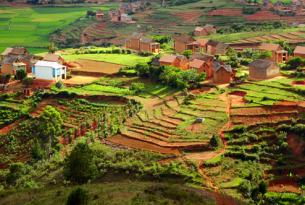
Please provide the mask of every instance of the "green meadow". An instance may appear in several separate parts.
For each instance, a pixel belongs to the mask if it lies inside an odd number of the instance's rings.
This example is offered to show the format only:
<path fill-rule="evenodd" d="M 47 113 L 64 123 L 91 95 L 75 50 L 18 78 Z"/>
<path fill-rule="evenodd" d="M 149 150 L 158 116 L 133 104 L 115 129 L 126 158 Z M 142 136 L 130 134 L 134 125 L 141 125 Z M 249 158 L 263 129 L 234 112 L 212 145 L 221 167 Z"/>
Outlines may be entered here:
<path fill-rule="evenodd" d="M 60 7 L 0 7 L 0 52 L 4 50 L 6 47 L 13 46 L 24 46 L 28 48 L 31 52 L 36 53 L 46 51 L 47 47 L 49 43 L 49 35 L 56 30 L 64 27 L 73 22 L 78 18 L 85 17 L 87 10 L 96 10 L 98 9 L 107 10 L 116 5 L 112 4 L 104 6 L 94 6 Z"/>

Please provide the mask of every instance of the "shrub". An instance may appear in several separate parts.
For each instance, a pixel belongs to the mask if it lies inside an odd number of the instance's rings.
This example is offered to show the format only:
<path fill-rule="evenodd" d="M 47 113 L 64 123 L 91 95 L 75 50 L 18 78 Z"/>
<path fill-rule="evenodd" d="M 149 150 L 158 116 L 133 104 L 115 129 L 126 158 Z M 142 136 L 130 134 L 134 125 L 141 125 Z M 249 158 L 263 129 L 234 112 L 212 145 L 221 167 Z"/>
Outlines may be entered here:
<path fill-rule="evenodd" d="M 135 83 L 135 82 L 131 84 L 129 89 L 131 90 L 136 94 L 137 94 L 144 90 L 145 88 L 145 87 L 144 83 Z"/>
<path fill-rule="evenodd" d="M 59 82 L 56 82 L 55 86 L 58 90 L 59 89 L 63 88 L 64 85 L 62 81 L 57 81 Z"/>
<path fill-rule="evenodd" d="M 223 146 L 223 143 L 220 137 L 216 135 L 213 135 L 211 139 L 210 140 L 210 146 L 215 149 L 216 149 Z"/>
<path fill-rule="evenodd" d="M 22 83 L 26 88 L 30 87 L 33 83 L 34 79 L 29 77 L 25 77 L 22 81 Z"/>
<path fill-rule="evenodd" d="M 67 200 L 66 205 L 87 205 L 89 200 L 89 197 L 87 191 L 81 188 L 76 188 L 76 189 L 72 191 L 69 195 Z"/>
<path fill-rule="evenodd" d="M 92 151 L 87 144 L 83 143 L 78 143 L 74 148 L 71 153 L 66 159 L 64 167 L 64 174 L 66 178 L 67 179 L 77 183 L 86 183 L 89 179 L 94 179 L 97 173 L 97 168 L 95 163 L 93 159 L 93 153 Z"/>
<path fill-rule="evenodd" d="M 6 177 L 6 183 L 10 185 L 16 185 L 18 179 L 22 177 L 25 173 L 26 175 L 26 169 L 23 163 L 17 162 L 19 163 L 14 163 L 10 165 L 9 170 L 9 172 Z"/>
<path fill-rule="evenodd" d="M 18 80 L 22 81 L 27 75 L 26 71 L 24 69 L 20 69 L 16 71 L 15 79 Z"/>

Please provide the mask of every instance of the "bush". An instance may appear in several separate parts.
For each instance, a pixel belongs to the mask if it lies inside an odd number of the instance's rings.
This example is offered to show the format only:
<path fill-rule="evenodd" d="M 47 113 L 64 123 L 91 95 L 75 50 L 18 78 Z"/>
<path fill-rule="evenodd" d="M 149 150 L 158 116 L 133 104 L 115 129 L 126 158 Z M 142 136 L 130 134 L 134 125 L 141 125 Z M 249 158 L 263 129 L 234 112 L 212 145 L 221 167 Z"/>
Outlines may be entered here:
<path fill-rule="evenodd" d="M 22 81 L 27 75 L 26 71 L 24 69 L 20 69 L 16 71 L 15 79 L 18 80 Z"/>
<path fill-rule="evenodd" d="M 131 90 L 136 94 L 137 94 L 144 90 L 145 88 L 145 87 L 144 83 L 133 83 L 131 84 L 129 89 Z"/>
<path fill-rule="evenodd" d="M 34 79 L 29 77 L 25 77 L 22 81 L 22 83 L 26 88 L 30 87 L 33 83 Z"/>
<path fill-rule="evenodd" d="M 57 81 L 59 82 L 56 82 L 55 86 L 57 89 L 61 89 L 65 86 L 64 85 L 62 81 Z"/>
<path fill-rule="evenodd" d="M 79 183 L 86 183 L 89 179 L 94 179 L 97 174 L 97 168 L 95 163 L 93 159 L 93 153 L 92 151 L 87 144 L 83 143 L 78 143 L 74 148 L 71 153 L 66 159 L 64 167 L 64 172 L 65 178 L 74 182 Z"/>
<path fill-rule="evenodd" d="M 86 205 L 88 204 L 89 198 L 87 191 L 81 188 L 78 188 L 74 190 L 69 194 L 66 204 L 67 205 Z"/>
<path fill-rule="evenodd" d="M 216 135 L 213 135 L 211 139 L 210 140 L 210 146 L 215 149 L 219 148 L 223 146 L 223 143 L 220 137 Z"/>

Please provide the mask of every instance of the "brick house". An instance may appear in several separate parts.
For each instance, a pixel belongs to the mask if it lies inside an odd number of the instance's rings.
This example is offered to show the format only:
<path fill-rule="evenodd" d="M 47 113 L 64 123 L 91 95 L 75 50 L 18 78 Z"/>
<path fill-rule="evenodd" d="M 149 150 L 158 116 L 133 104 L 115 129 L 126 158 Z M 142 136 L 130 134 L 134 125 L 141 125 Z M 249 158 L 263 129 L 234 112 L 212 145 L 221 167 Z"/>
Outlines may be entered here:
<path fill-rule="evenodd" d="M 215 34 L 217 31 L 216 27 L 212 25 L 208 24 L 203 27 L 196 27 L 194 31 L 194 36 L 207 36 L 213 34 Z"/>
<path fill-rule="evenodd" d="M 205 52 L 210 55 L 225 55 L 229 47 L 229 45 L 227 44 L 222 43 L 217 41 L 211 40 L 210 40 L 206 43 L 205 48 Z"/>
<path fill-rule="evenodd" d="M 190 50 L 194 53 L 199 53 L 204 51 L 205 49 L 206 43 L 209 41 L 205 39 L 199 39 L 197 40 L 190 36 L 186 35 L 180 35 L 182 36 L 178 36 L 174 37 L 174 48 L 175 52 L 179 53 L 183 53 L 186 50 Z"/>
<path fill-rule="evenodd" d="M 280 74 L 280 70 L 276 63 L 270 60 L 260 59 L 258 60 L 256 60 L 249 64 L 249 78 L 255 80 L 261 80 L 271 78 L 279 75 Z"/>
<path fill-rule="evenodd" d="M 126 48 L 138 51 L 155 53 L 159 53 L 160 51 L 160 44 L 154 41 L 153 40 L 153 39 L 146 37 L 141 33 L 133 33 L 131 37 L 126 41 Z"/>
<path fill-rule="evenodd" d="M 258 50 L 263 51 L 269 51 L 273 54 L 272 55 L 270 59 L 276 63 L 281 63 L 286 61 L 287 59 L 288 61 L 288 52 L 284 50 L 283 49 L 279 44 L 266 43 L 262 43 L 258 48 Z"/>
<path fill-rule="evenodd" d="M 214 56 L 205 55 L 201 54 L 197 54 L 199 55 L 192 55 L 190 59 L 189 68 L 194 69 L 195 69 L 200 73 L 205 72 L 206 74 L 206 78 L 209 79 L 213 77 L 213 66 Z"/>
<path fill-rule="evenodd" d="M 189 67 L 188 63 L 188 59 L 185 56 L 181 55 L 163 55 L 159 60 L 160 67 L 161 66 L 173 66 L 179 68 L 183 70 L 187 70 Z"/>
<path fill-rule="evenodd" d="M 32 61 L 33 61 L 34 56 L 30 55 L 26 48 L 20 47 L 14 47 L 12 48 L 8 48 L 1 54 L 0 59 L 1 64 L 0 67 L 0 73 L 5 74 L 15 74 L 16 70 L 25 68 L 26 72 L 29 73 L 31 72 L 31 67 L 33 63 Z"/>
<path fill-rule="evenodd" d="M 293 55 L 294 57 L 298 57 L 305 58 L 305 47 L 303 46 L 296 46 L 295 51 L 294 49 Z"/>
<path fill-rule="evenodd" d="M 110 21 L 113 22 L 129 23 L 134 23 L 136 22 L 132 20 L 132 17 L 125 13 L 123 13 L 119 10 L 112 10 L 114 11 L 109 11 L 109 13 Z"/>
<path fill-rule="evenodd" d="M 233 70 L 231 66 L 218 61 L 214 61 L 213 64 L 213 82 L 217 84 L 226 84 L 231 82 L 233 74 Z"/>
<path fill-rule="evenodd" d="M 99 11 L 96 11 L 96 18 L 99 22 L 100 21 L 104 19 L 104 14 L 101 10 L 97 10 Z"/>

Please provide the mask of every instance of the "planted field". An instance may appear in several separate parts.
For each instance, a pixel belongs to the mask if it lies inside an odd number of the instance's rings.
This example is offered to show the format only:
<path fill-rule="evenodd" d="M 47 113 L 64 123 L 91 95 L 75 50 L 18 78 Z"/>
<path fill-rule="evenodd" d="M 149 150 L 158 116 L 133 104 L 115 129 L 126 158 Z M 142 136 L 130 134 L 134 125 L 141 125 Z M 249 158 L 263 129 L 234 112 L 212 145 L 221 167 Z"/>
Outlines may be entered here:
<path fill-rule="evenodd" d="M 87 9 L 91 9 L 95 10 L 98 9 L 107 10 L 111 7 L 106 6 L 92 7 L 24 7 L 20 8 L 16 7 L 6 7 L 0 6 L 0 25 L 1 31 L 0 36 L 1 40 L 0 45 L 0 53 L 7 47 L 15 45 L 23 46 L 28 47 L 30 51 L 34 53 L 38 53 L 42 51 L 46 51 L 49 43 L 49 35 L 56 30 L 64 27 L 73 22 L 77 19 L 81 17 L 85 17 Z"/>
<path fill-rule="evenodd" d="M 115 64 L 116 66 L 121 65 L 129 66 L 133 66 L 139 63 L 148 63 L 146 62 L 150 61 L 151 57 L 142 57 L 135 54 L 62 54 L 63 58 L 68 61 L 77 61 L 81 59 L 82 60 L 87 60 L 98 61 L 102 62 Z"/>
<path fill-rule="evenodd" d="M 98 96 L 84 97 L 78 96 L 71 98 L 71 97 L 59 94 L 60 95 L 52 95 L 49 97 L 43 97 L 42 101 L 38 103 L 37 107 L 29 114 L 34 118 L 24 118 L 21 123 L 14 125 L 7 133 L 1 133 L 0 152 L 0 157 L 3 164 L 10 162 L 10 160 L 16 161 L 29 160 L 31 156 L 29 152 L 32 148 L 34 138 L 37 134 L 37 130 L 32 128 L 31 126 L 37 126 L 35 121 L 43 112 L 47 106 L 54 106 L 58 112 L 59 111 L 63 120 L 63 130 L 58 143 L 65 145 L 69 144 L 77 138 L 84 136 L 89 136 L 92 141 L 114 135 L 119 131 L 127 119 L 137 112 L 141 106 L 135 101 L 117 97 Z M 20 160 L 17 158 L 23 153 L 24 158 Z M 11 123 L 7 126 L 10 127 Z"/>

